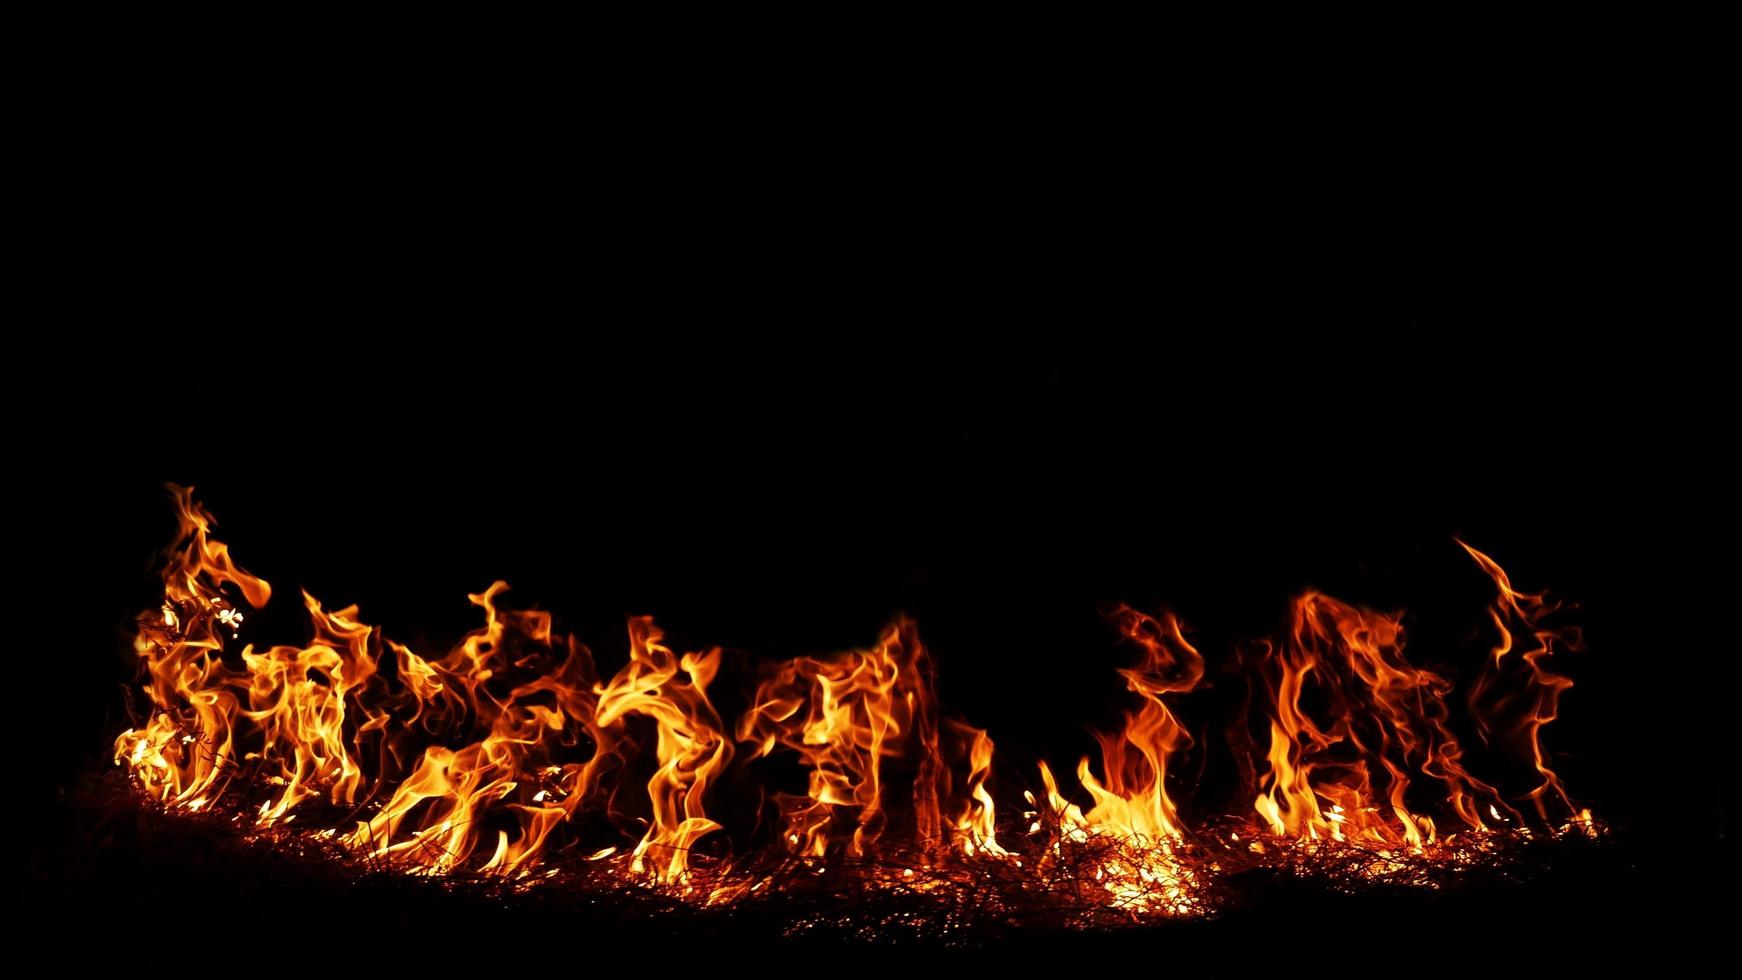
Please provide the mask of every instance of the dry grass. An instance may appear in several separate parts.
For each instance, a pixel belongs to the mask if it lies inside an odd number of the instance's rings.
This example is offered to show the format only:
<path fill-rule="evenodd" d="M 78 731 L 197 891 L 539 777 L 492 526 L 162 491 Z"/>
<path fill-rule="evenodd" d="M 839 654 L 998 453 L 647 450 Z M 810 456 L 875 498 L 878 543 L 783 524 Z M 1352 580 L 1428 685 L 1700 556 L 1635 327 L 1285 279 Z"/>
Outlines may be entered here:
<path fill-rule="evenodd" d="M 693 854 L 691 876 L 680 884 L 656 885 L 631 877 L 621 856 L 593 861 L 577 836 L 531 875 L 512 879 L 472 872 L 428 877 L 348 849 L 326 836 L 295 829 L 260 831 L 245 828 L 247 792 L 239 784 L 212 813 L 169 813 L 133 793 L 117 773 L 89 783 L 74 803 L 91 818 L 77 847 L 91 854 L 128 850 L 153 875 L 227 881 L 243 870 L 246 881 L 229 884 L 250 896 L 261 886 L 292 894 L 367 893 L 382 908 L 501 908 L 546 922 L 585 921 L 594 929 L 772 940 L 982 947 L 1016 937 L 1128 933 L 1242 916 L 1284 894 L 1287 902 L 1319 903 L 1338 895 L 1370 904 L 1404 896 L 1492 893 L 1606 849 L 1604 841 L 1488 834 L 1421 856 L 1325 842 L 1287 844 L 1266 837 L 1257 849 L 1233 826 L 1210 830 L 1166 853 L 1138 842 L 1096 837 L 1070 842 L 1048 832 L 1006 846 L 1014 853 L 1002 859 L 886 848 L 875 858 L 800 859 L 772 849 L 730 859 Z M 303 812 L 312 825 L 341 826 L 344 813 Z M 717 889 L 731 889 L 732 901 L 708 902 Z M 139 882 L 143 895 L 155 894 L 153 882 Z M 1156 869 L 1146 882 L 1136 869 Z"/>

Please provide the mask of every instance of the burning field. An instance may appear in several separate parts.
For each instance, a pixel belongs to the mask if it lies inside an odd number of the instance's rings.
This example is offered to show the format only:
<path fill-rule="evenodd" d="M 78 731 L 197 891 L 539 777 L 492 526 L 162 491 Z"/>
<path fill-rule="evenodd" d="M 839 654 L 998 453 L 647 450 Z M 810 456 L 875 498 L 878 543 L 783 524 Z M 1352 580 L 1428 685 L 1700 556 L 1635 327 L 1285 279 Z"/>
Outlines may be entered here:
<path fill-rule="evenodd" d="M 310 639 L 284 646 L 251 636 L 255 611 L 283 598 L 236 560 L 191 490 L 174 488 L 181 530 L 164 555 L 162 604 L 139 615 L 134 643 L 142 680 L 134 723 L 116 738 L 113 757 L 152 819 L 281 860 L 355 874 L 416 879 L 509 902 L 607 901 L 627 915 L 772 916 L 787 936 L 823 931 L 859 938 L 988 938 L 1016 928 L 1104 929 L 1217 916 L 1239 907 L 1252 881 L 1306 881 L 1335 893 L 1455 888 L 1465 879 L 1491 880 L 1606 834 L 1555 773 L 1544 736 L 1570 683 L 1561 660 L 1580 643 L 1566 609 L 1544 593 L 1520 589 L 1492 558 L 1465 543 L 1447 559 L 1468 561 L 1491 582 L 1489 606 L 1471 610 L 1473 644 L 1459 663 L 1427 667 L 1410 656 L 1402 613 L 1375 610 L 1312 591 L 1296 597 L 1275 634 L 1214 651 L 1196 646 L 1187 615 L 1117 606 L 1107 617 L 1130 663 L 1107 683 L 1127 704 L 1122 728 L 1094 733 L 1100 751 L 1067 769 L 999 753 L 998 736 L 950 713 L 934 694 L 936 673 L 950 665 L 925 647 L 919 623 L 900 617 L 863 647 L 778 661 L 671 646 L 653 619 L 637 616 L 599 658 L 542 610 L 517 608 L 502 581 L 471 597 L 484 623 L 445 652 L 413 649 L 365 622 L 357 606 L 334 609 L 303 593 Z M 1182 708 L 1209 688 L 1205 660 L 1227 664 L 1242 690 L 1210 725 L 1182 722 Z M 1204 764 L 1231 768 L 1232 798 L 1201 799 L 1194 791 Z"/>

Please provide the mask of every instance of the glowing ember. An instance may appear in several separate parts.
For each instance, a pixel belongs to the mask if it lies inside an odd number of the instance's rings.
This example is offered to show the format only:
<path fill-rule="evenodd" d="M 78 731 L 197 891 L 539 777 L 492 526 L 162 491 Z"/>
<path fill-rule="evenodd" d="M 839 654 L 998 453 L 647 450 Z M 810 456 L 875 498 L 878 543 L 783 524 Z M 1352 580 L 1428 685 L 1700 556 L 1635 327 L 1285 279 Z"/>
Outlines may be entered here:
<path fill-rule="evenodd" d="M 139 617 L 135 644 L 152 713 L 116 739 L 115 756 L 141 792 L 174 810 L 226 818 L 262 837 L 317 839 L 352 855 L 421 875 L 468 873 L 538 883 L 585 865 L 695 903 L 723 904 L 818 888 L 928 897 L 973 893 L 977 914 L 994 915 L 1043 900 L 1052 908 L 1128 917 L 1198 914 L 1213 908 L 1220 878 L 1253 865 L 1431 886 L 1423 867 L 1459 868 L 1502 860 L 1506 841 L 1601 832 L 1550 768 L 1541 737 L 1570 681 L 1552 668 L 1555 654 L 1577 646 L 1577 631 L 1549 624 L 1559 607 L 1540 594 L 1520 592 L 1490 557 L 1463 545 L 1499 590 L 1489 613 L 1496 641 L 1461 699 L 1451 678 L 1407 661 L 1402 616 L 1361 608 L 1315 592 L 1296 599 L 1282 635 L 1242 648 L 1239 659 L 1264 734 L 1243 745 L 1250 787 L 1233 815 L 1194 826 L 1182 817 L 1169 767 L 1194 741 L 1176 709 L 1203 681 L 1206 662 L 1176 617 L 1119 608 L 1112 623 L 1140 655 L 1121 675 L 1136 704 L 1119 731 L 1099 734 L 1100 759 L 1079 761 L 1077 803 L 1043 762 L 1025 808 L 998 805 L 991 735 L 939 711 L 930 657 L 912 620 L 896 620 L 870 648 L 770 664 L 756 681 L 747 708 L 727 726 L 709 696 L 723 666 L 720 649 L 678 654 L 648 617 L 629 621 L 626 665 L 602 679 L 586 646 L 553 632 L 549 613 L 504 609 L 502 582 L 471 598 L 486 622 L 444 655 L 431 658 L 382 636 L 351 607 L 331 611 L 304 594 L 313 637 L 305 646 L 234 647 L 250 620 L 237 601 L 259 609 L 271 599 L 268 584 L 237 566 L 189 489 L 173 488 L 182 528 L 166 555 L 164 603 Z M 782 766 L 801 772 L 805 789 L 764 794 L 778 818 L 761 849 L 754 830 L 726 833 L 721 787 L 767 777 Z M 1456 733 L 1474 734 L 1515 750 L 1519 770 L 1531 776 L 1528 817 L 1500 789 L 1470 773 Z"/>

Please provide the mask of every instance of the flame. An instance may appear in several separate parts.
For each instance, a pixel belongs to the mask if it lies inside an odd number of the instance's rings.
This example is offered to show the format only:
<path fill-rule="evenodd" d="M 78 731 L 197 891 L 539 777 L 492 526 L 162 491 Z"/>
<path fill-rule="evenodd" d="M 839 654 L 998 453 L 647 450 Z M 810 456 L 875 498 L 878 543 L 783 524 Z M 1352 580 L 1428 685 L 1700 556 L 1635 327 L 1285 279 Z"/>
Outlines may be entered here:
<path fill-rule="evenodd" d="M 1111 617 L 1120 634 L 1143 651 L 1137 666 L 1119 670 L 1129 690 L 1143 698 L 1139 709 L 1127 714 L 1123 730 L 1115 734 L 1098 733 L 1105 783 L 1095 777 L 1088 756 L 1080 759 L 1076 775 L 1095 803 L 1087 813 L 1060 793 L 1056 779 L 1044 761 L 1039 766 L 1050 812 L 1065 840 L 1083 845 L 1097 836 L 1128 844 L 1121 855 L 1098 864 L 1094 875 L 1122 906 L 1138 911 L 1156 907 L 1189 912 L 1194 873 L 1178 858 L 1178 847 L 1186 835 L 1166 785 L 1168 759 L 1191 742 L 1191 737 L 1164 700 L 1165 695 L 1191 692 L 1203 678 L 1204 662 L 1201 653 L 1185 639 L 1179 621 L 1170 612 L 1158 619 L 1123 605 Z"/>
<path fill-rule="evenodd" d="M 986 731 L 956 721 L 953 726 L 972 741 L 969 752 L 970 772 L 967 784 L 970 799 L 955 822 L 956 835 L 964 854 L 971 857 L 977 854 L 1004 857 L 1011 856 L 996 840 L 996 803 L 987 788 L 995 746 Z"/>
<path fill-rule="evenodd" d="M 1484 739 L 1493 732 L 1497 719 L 1514 719 L 1505 734 L 1515 739 L 1528 754 L 1540 783 L 1527 794 L 1542 820 L 1550 819 L 1544 798 L 1552 794 L 1569 814 L 1579 812 L 1557 775 L 1550 768 L 1541 741 L 1541 729 L 1558 717 L 1560 696 L 1573 685 L 1571 679 L 1552 670 L 1549 665 L 1558 650 L 1577 650 L 1581 645 L 1581 633 L 1574 627 L 1550 628 L 1544 622 L 1562 607 L 1541 593 L 1526 593 L 1514 589 L 1506 572 L 1488 556 L 1462 541 L 1457 541 L 1498 588 L 1498 596 L 1488 611 L 1499 638 L 1469 694 L 1469 702 Z M 1503 673 L 1514 662 L 1522 662 L 1524 678 L 1522 689 L 1507 690 Z M 1518 636 L 1529 636 L 1531 647 L 1509 661 Z"/>
<path fill-rule="evenodd" d="M 1449 725 L 1449 681 L 1433 671 L 1412 666 L 1404 657 L 1404 633 L 1399 616 L 1356 607 L 1311 591 L 1294 601 L 1289 631 L 1281 640 L 1261 643 L 1254 667 L 1271 693 L 1269 765 L 1254 806 L 1274 834 L 1288 837 L 1403 845 L 1418 853 L 1439 837 L 1434 818 L 1410 805 L 1412 774 L 1438 781 L 1445 807 L 1470 830 L 1485 830 L 1480 810 L 1508 810 L 1496 791 L 1466 771 L 1460 746 Z"/>
<path fill-rule="evenodd" d="M 779 664 L 759 686 L 751 706 L 736 727 L 739 741 L 753 743 L 750 758 L 769 756 L 779 747 L 797 753 L 809 772 L 807 796 L 780 796 L 785 828 L 782 835 L 793 852 L 820 858 L 830 852 L 838 818 L 853 824 L 843 846 L 850 857 L 865 856 L 883 832 L 887 816 L 884 797 L 886 757 L 909 755 L 918 759 L 912 792 L 914 836 L 922 845 L 940 840 L 942 823 L 939 806 L 947 773 L 939 758 L 930 662 L 912 621 L 901 619 L 890 625 L 873 648 L 829 657 L 802 657 Z"/>
<path fill-rule="evenodd" d="M 404 688 L 384 702 L 410 715 L 406 733 L 388 732 L 391 716 L 378 707 L 359 733 L 380 732 L 389 739 L 383 748 L 390 760 L 406 759 L 410 738 L 392 739 L 393 734 L 456 735 L 468 721 L 488 734 L 456 749 L 444 744 L 429 744 L 380 810 L 343 839 L 350 846 L 420 872 L 441 873 L 462 867 L 480 842 L 480 828 L 493 816 L 507 816 L 515 826 L 514 833 L 498 828 L 492 854 L 477 870 L 506 875 L 521 873 L 536 865 L 545 840 L 557 824 L 573 815 L 595 788 L 595 777 L 617 735 L 596 720 L 598 700 L 590 652 L 571 638 L 555 639 L 548 613 L 503 611 L 495 601 L 508 587 L 498 582 L 468 599 L 485 611 L 486 626 L 469 634 L 443 658 L 430 662 L 402 645 L 390 643 Z M 532 669 L 531 677 L 497 696 L 489 683 Z M 558 755 L 583 746 L 592 748 L 586 761 L 559 761 Z M 384 777 L 395 767 L 383 766 Z"/>
<path fill-rule="evenodd" d="M 632 870 L 637 873 L 650 872 L 657 881 L 680 881 L 688 869 L 688 854 L 695 841 L 721 826 L 706 816 L 702 801 L 710 781 L 718 776 L 732 756 L 732 747 L 722 734 L 720 720 L 705 694 L 719 667 L 720 649 L 677 657 L 661 643 L 662 634 L 649 617 L 638 617 L 630 622 L 630 663 L 599 691 L 598 721 L 607 726 L 629 713 L 649 716 L 656 722 L 658 769 L 648 786 L 654 813 L 653 824 L 632 854 Z"/>
<path fill-rule="evenodd" d="M 1443 841 L 1429 806 L 1456 820 L 1465 833 L 1486 834 L 1502 826 L 1522 826 L 1522 818 L 1495 787 L 1469 773 L 1451 723 L 1453 683 L 1439 673 L 1411 665 L 1405 658 L 1401 616 L 1355 607 L 1315 592 L 1296 600 L 1286 637 L 1259 645 L 1254 667 L 1269 692 L 1269 749 L 1254 808 L 1273 834 L 1304 840 L 1404 847 L 1419 856 Z M 1499 636 L 1465 697 L 1476 729 L 1485 739 L 1498 730 L 1516 742 L 1537 773 L 1537 785 L 1527 793 L 1543 826 L 1553 823 L 1544 797 L 1558 799 L 1565 819 L 1562 829 L 1586 827 L 1588 812 L 1575 805 L 1548 764 L 1540 730 L 1557 716 L 1560 695 L 1572 682 L 1547 666 L 1556 650 L 1578 647 L 1577 630 L 1545 626 L 1545 619 L 1561 608 L 1541 594 L 1519 592 L 1491 558 L 1459 541 L 1499 590 L 1488 614 Z M 1503 675 L 1511 663 L 1522 663 L 1523 684 L 1508 685 Z M 1519 635 L 1532 637 L 1530 650 L 1510 658 Z"/>
<path fill-rule="evenodd" d="M 1079 778 L 1096 802 L 1086 818 L 1090 825 L 1112 828 L 1122 835 L 1146 841 L 1161 841 L 1184 836 L 1175 805 L 1166 790 L 1167 759 L 1192 740 L 1162 698 L 1164 694 L 1189 692 L 1202 678 L 1204 663 L 1200 652 L 1184 639 L 1178 620 L 1168 613 L 1158 620 L 1128 607 L 1121 607 L 1113 618 L 1122 635 L 1138 644 L 1144 653 L 1138 667 L 1119 670 L 1129 689 L 1143 698 L 1140 708 L 1127 716 L 1123 732 L 1115 736 L 1098 734 L 1107 786 L 1095 780 L 1086 757 L 1078 765 Z"/>
<path fill-rule="evenodd" d="M 438 657 L 385 637 L 352 606 L 330 609 L 304 592 L 309 641 L 260 649 L 240 639 L 272 590 L 237 564 L 190 489 L 171 487 L 180 527 L 164 556 L 164 601 L 138 618 L 134 644 L 149 708 L 115 740 L 115 760 L 150 800 L 266 836 L 311 833 L 373 861 L 417 875 L 474 873 L 539 882 L 582 864 L 701 903 L 731 902 L 787 887 L 796 865 L 809 875 L 850 868 L 862 886 L 925 894 L 973 881 L 1072 898 L 1123 915 L 1201 913 L 1211 877 L 1290 853 L 1312 857 L 1331 847 L 1364 849 L 1363 875 L 1392 874 L 1405 856 L 1451 861 L 1453 839 L 1601 833 L 1590 811 L 1573 804 L 1541 741 L 1571 681 L 1551 668 L 1555 654 L 1579 647 L 1578 631 L 1552 624 L 1563 605 L 1517 589 L 1492 558 L 1459 542 L 1499 590 L 1487 614 L 1498 636 L 1460 700 L 1450 677 L 1406 659 L 1403 618 L 1310 592 L 1294 601 L 1282 635 L 1241 649 L 1237 665 L 1258 696 L 1267 739 L 1244 756 L 1250 778 L 1237 831 L 1207 833 L 1181 816 L 1178 762 L 1195 742 L 1177 710 L 1202 684 L 1207 664 L 1176 617 L 1118 607 L 1110 621 L 1139 656 L 1119 673 L 1136 702 L 1117 731 L 1097 733 L 1099 761 L 1079 760 L 1075 803 L 1044 761 L 1038 765 L 1043 801 L 1027 791 L 1022 824 L 1000 831 L 991 733 L 940 713 L 932 659 L 911 619 L 896 618 L 869 648 L 763 664 L 747 706 L 729 728 L 710 697 L 724 664 L 720 648 L 678 655 L 649 616 L 628 620 L 626 664 L 603 680 L 587 647 L 554 629 L 550 613 L 506 608 L 503 581 L 469 597 L 484 623 Z M 773 792 L 776 861 L 759 865 L 735 845 L 768 830 L 731 831 L 712 798 L 730 776 L 778 775 L 783 764 L 803 774 L 803 792 Z M 1537 819 L 1529 825 L 1499 789 L 1468 771 L 1454 707 L 1480 737 L 1513 749 Z"/>
<path fill-rule="evenodd" d="M 262 810 L 258 821 L 266 825 L 277 821 L 324 783 L 334 803 L 355 803 L 363 772 L 349 752 L 344 727 L 349 692 L 363 685 L 375 674 L 376 665 L 368 650 L 371 628 L 355 621 L 355 606 L 327 614 L 313 597 L 303 593 L 304 604 L 315 627 L 315 641 L 305 649 L 278 645 L 259 655 L 246 648 L 241 655 L 248 672 L 248 707 L 240 715 L 255 723 L 264 738 L 260 756 L 279 760 L 280 776 L 287 786 L 280 797 Z"/>
<path fill-rule="evenodd" d="M 269 583 L 242 570 L 231 558 L 227 546 L 209 536 L 215 521 L 193 498 L 192 488 L 170 487 L 179 515 L 179 532 L 164 553 L 164 601 L 160 610 L 141 615 L 133 646 L 148 675 L 147 692 L 156 711 L 142 730 L 129 729 L 116 742 L 116 760 L 126 759 L 143 790 L 170 806 L 217 798 L 235 771 L 235 724 L 241 708 L 232 673 L 221 660 L 225 634 L 245 618 L 221 592 L 225 585 L 234 585 L 252 608 L 262 608 L 270 599 Z"/>

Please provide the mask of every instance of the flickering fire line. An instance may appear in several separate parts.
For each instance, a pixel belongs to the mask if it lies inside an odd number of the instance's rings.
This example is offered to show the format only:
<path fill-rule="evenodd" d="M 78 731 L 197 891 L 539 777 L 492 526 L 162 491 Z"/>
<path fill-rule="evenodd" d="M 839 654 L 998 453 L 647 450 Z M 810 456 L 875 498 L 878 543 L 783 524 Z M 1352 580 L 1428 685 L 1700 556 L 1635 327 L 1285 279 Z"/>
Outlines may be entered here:
<path fill-rule="evenodd" d="M 1042 793 L 999 799 L 991 733 L 943 712 L 934 693 L 934 664 L 913 620 L 897 618 L 869 648 L 767 664 L 743 712 L 729 725 L 710 698 L 723 666 L 720 648 L 678 654 L 649 616 L 628 621 L 628 663 L 602 678 L 587 647 L 554 629 L 549 612 L 506 608 L 502 581 L 471 597 L 485 623 L 440 657 L 417 652 L 362 621 L 356 606 L 333 610 L 302 594 L 313 637 L 306 644 L 259 647 L 242 639 L 273 590 L 235 562 L 190 488 L 171 487 L 181 526 L 165 555 L 163 604 L 140 616 L 134 642 L 150 711 L 115 740 L 115 757 L 142 795 L 175 812 L 222 813 L 259 836 L 306 835 L 376 863 L 418 875 L 476 874 L 532 882 L 550 879 L 577 853 L 625 880 L 702 905 L 726 905 L 783 889 L 799 875 L 849 869 L 863 888 L 941 888 L 979 876 L 1015 892 L 1047 891 L 1133 917 L 1200 914 L 1213 907 L 1218 880 L 1246 865 L 1280 861 L 1295 869 L 1333 862 L 1367 880 L 1410 880 L 1411 868 L 1496 860 L 1502 841 L 1600 832 L 1551 768 L 1542 735 L 1571 683 L 1554 662 L 1580 641 L 1545 594 L 1521 592 L 1490 557 L 1459 541 L 1498 590 L 1487 612 L 1493 640 L 1467 689 L 1407 659 L 1402 613 L 1377 612 L 1311 591 L 1294 600 L 1281 635 L 1241 646 L 1237 660 L 1269 735 L 1242 747 L 1253 782 L 1236 812 L 1194 822 L 1183 817 L 1171 765 L 1195 740 L 1177 710 L 1203 683 L 1206 662 L 1176 615 L 1117 608 L 1111 623 L 1139 658 L 1119 673 L 1136 703 L 1117 732 L 1098 733 L 1099 759 L 1081 758 L 1072 791 L 1041 761 L 1032 767 Z M 730 774 L 753 778 L 762 759 L 783 759 L 804 771 L 806 791 L 766 793 L 773 839 L 760 849 L 727 832 L 716 797 Z M 1483 778 L 1472 773 L 1460 729 L 1493 744 L 1515 769 Z M 1524 773 L 1535 787 L 1511 799 L 1497 787 Z"/>

